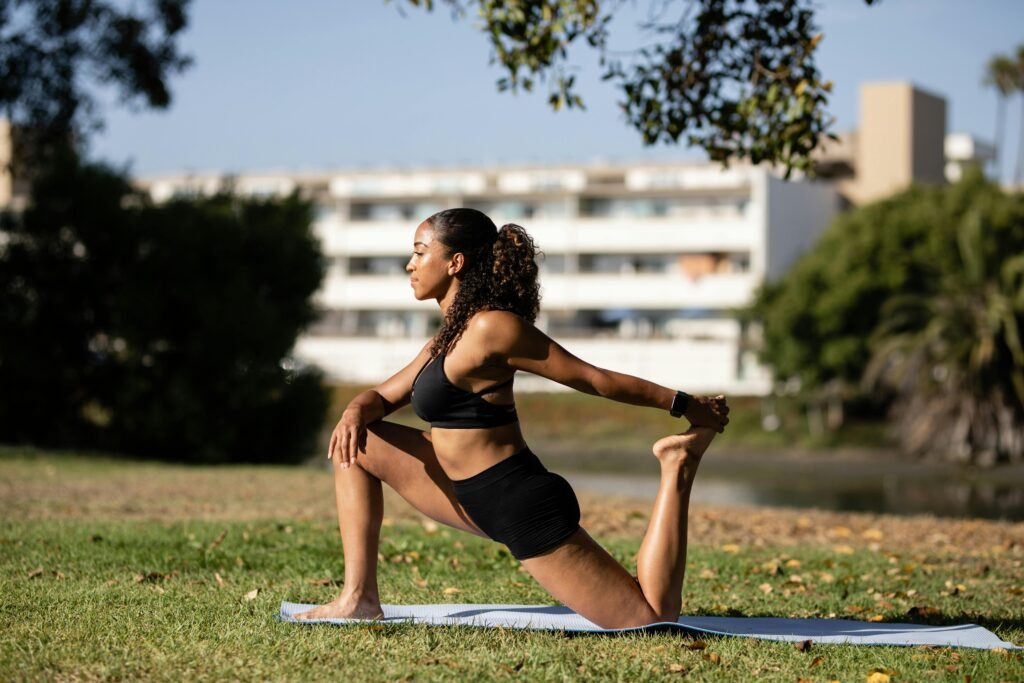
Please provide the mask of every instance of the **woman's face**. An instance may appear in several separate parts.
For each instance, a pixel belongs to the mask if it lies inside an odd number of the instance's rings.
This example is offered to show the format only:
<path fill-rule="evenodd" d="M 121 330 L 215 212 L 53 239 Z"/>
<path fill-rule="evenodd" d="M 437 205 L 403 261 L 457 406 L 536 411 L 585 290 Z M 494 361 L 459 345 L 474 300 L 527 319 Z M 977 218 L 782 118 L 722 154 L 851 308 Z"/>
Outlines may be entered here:
<path fill-rule="evenodd" d="M 458 269 L 455 263 L 460 254 L 455 254 L 451 259 L 445 256 L 446 247 L 439 241 L 435 239 L 431 225 L 425 221 L 419 225 L 414 236 L 413 252 L 406 267 L 415 298 L 420 300 L 444 298 L 453 282 L 455 273 Z"/>

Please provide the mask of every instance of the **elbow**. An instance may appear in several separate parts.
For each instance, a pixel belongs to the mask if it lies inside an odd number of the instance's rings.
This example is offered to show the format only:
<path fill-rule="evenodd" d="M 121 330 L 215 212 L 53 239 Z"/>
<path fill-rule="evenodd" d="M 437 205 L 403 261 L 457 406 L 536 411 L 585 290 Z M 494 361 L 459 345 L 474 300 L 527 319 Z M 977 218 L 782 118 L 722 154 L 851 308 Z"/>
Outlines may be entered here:
<path fill-rule="evenodd" d="M 584 379 L 585 388 L 580 389 L 586 393 L 604 398 L 613 398 L 616 393 L 616 389 L 614 379 L 609 372 L 600 368 L 594 368 Z"/>

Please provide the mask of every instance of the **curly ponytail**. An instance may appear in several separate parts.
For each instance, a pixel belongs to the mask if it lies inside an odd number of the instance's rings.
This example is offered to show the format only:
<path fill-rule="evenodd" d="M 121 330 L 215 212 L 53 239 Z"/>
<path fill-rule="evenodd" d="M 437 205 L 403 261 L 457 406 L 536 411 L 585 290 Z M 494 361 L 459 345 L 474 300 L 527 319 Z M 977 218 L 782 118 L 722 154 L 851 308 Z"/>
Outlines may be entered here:
<path fill-rule="evenodd" d="M 472 315 L 484 310 L 503 310 L 515 313 L 533 323 L 539 311 L 540 298 L 535 243 L 523 228 L 513 224 L 504 225 L 499 231 L 485 214 L 474 209 L 458 208 L 438 212 L 427 219 L 436 237 L 446 248 L 446 257 L 461 252 L 465 258 L 465 265 L 458 275 L 459 287 L 429 351 L 433 357 L 450 350 L 459 339 Z"/>
<path fill-rule="evenodd" d="M 536 261 L 537 250 L 533 240 L 522 227 L 514 224 L 506 224 L 498 232 L 498 237 L 492 248 L 493 254 L 492 280 L 494 309 L 513 311 L 530 322 L 534 322 L 539 311 L 540 298 L 538 276 L 538 267 Z"/>

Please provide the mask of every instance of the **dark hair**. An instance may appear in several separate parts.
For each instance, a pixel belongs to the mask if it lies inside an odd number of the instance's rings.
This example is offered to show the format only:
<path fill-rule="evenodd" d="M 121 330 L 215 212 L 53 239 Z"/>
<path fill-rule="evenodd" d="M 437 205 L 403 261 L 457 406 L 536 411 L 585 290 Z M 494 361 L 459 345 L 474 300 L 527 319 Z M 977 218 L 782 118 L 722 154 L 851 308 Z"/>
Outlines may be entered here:
<path fill-rule="evenodd" d="M 492 220 L 480 211 L 466 207 L 439 211 L 427 219 L 437 239 L 444 245 L 446 258 L 461 252 L 465 258 L 465 265 L 458 275 L 459 289 L 447 312 L 430 350 L 432 357 L 449 350 L 461 336 L 470 318 L 479 311 L 502 310 L 515 313 L 532 323 L 538 314 L 540 298 L 535 244 L 523 227 L 509 223 L 498 230 Z"/>

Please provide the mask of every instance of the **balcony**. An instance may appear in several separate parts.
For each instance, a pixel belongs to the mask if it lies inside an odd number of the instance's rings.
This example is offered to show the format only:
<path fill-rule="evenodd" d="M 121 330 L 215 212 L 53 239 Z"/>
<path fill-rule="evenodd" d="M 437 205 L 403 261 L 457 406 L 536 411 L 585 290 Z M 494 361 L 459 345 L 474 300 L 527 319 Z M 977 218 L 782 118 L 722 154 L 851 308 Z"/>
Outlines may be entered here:
<path fill-rule="evenodd" d="M 583 218 L 568 220 L 539 219 L 525 222 L 525 227 L 545 253 L 646 253 L 690 251 L 742 251 L 762 249 L 765 227 L 749 210 L 746 214 L 725 214 L 697 213 L 692 218 L 668 217 L 635 219 L 613 218 Z M 411 251 L 416 221 L 344 222 L 335 218 L 324 218 L 313 226 L 327 255 L 379 256 L 386 255 L 404 255 Z"/>
<path fill-rule="evenodd" d="M 747 305 L 760 279 L 752 273 L 710 274 L 694 279 L 675 273 L 624 275 L 612 274 L 546 275 L 541 281 L 544 308 L 551 310 L 632 308 L 661 309 L 700 308 L 720 309 Z M 429 310 L 436 305 L 432 302 L 417 302 L 414 298 L 407 278 L 399 276 L 368 276 L 328 276 L 318 298 L 320 305 L 336 309 L 411 310 Z"/>

